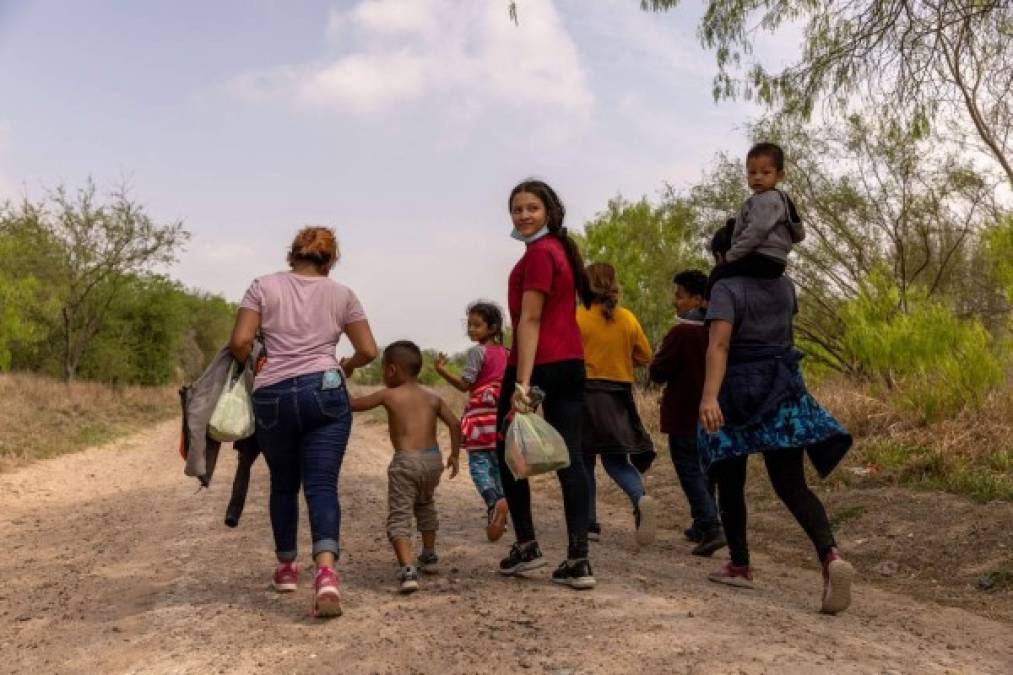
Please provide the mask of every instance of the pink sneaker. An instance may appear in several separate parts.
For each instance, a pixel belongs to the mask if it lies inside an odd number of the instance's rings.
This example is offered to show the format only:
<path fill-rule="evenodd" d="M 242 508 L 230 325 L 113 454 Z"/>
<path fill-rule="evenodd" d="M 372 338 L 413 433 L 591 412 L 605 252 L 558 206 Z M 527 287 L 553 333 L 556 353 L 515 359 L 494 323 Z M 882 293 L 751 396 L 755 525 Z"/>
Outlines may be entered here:
<path fill-rule="evenodd" d="M 836 614 L 844 611 L 851 605 L 851 585 L 855 572 L 853 566 L 842 558 L 834 547 L 825 557 L 822 564 L 824 585 L 823 590 L 821 612 L 828 614 Z"/>
<path fill-rule="evenodd" d="M 273 577 L 272 584 L 275 590 L 279 592 L 293 592 L 297 589 L 299 574 L 299 569 L 298 564 L 294 562 L 283 562 L 279 563 Z"/>
<path fill-rule="evenodd" d="M 720 569 L 708 575 L 708 579 L 714 582 L 741 588 L 753 588 L 751 569 L 749 565 L 742 566 L 734 565 L 731 561 L 727 561 Z"/>
<path fill-rule="evenodd" d="M 340 616 L 342 612 L 340 605 L 340 594 L 339 590 L 340 580 L 334 569 L 330 567 L 322 566 L 317 569 L 314 584 L 315 591 L 313 615 L 317 617 L 333 617 Z"/>

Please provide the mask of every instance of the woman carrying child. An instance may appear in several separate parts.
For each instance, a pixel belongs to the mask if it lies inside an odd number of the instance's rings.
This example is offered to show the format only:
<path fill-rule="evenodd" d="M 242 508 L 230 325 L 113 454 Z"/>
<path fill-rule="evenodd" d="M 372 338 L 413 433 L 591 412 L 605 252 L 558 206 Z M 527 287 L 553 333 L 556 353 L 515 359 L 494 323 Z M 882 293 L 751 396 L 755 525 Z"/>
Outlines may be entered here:
<path fill-rule="evenodd" d="M 534 385 L 544 392 L 543 412 L 546 420 L 561 434 L 569 450 L 570 466 L 557 472 L 561 488 L 569 543 L 567 557 L 552 574 L 553 582 L 580 589 L 593 588 L 596 582 L 588 559 L 588 488 L 581 449 L 581 425 L 584 397 L 585 371 L 582 342 L 576 319 L 576 300 L 578 293 L 585 304 L 590 304 L 589 288 L 580 252 L 563 225 L 565 208 L 553 189 L 542 181 L 526 180 L 513 189 L 507 202 L 514 226 L 512 237 L 524 243 L 527 249 L 509 276 L 508 298 L 514 338 L 504 379 L 497 417 L 497 456 L 500 467 L 506 467 L 504 435 L 513 412 L 528 412 L 533 408 L 529 392 Z M 499 566 L 500 574 L 512 575 L 545 565 L 535 536 L 528 480 L 516 480 L 508 469 L 501 476 L 517 540 Z"/>
<path fill-rule="evenodd" d="M 613 265 L 595 262 L 586 269 L 592 300 L 591 307 L 578 306 L 577 319 L 583 343 L 587 376 L 582 436 L 585 467 L 588 480 L 590 517 L 589 539 L 600 538 L 601 529 L 596 517 L 595 455 L 599 453 L 606 472 L 632 501 L 637 544 L 644 545 L 652 543 L 655 537 L 655 512 L 653 499 L 647 495 L 641 474 L 630 461 L 631 454 L 654 453 L 653 443 L 639 416 L 633 394 L 634 368 L 650 364 L 652 356 L 651 346 L 636 316 L 627 309 L 619 306 L 620 291 Z"/>
<path fill-rule="evenodd" d="M 739 276 L 718 281 L 713 287 L 706 316 L 709 329 L 705 380 L 700 406 L 699 447 L 703 461 L 717 485 L 720 514 L 732 560 L 708 577 L 713 581 L 739 587 L 753 587 L 746 532 L 745 486 L 748 455 L 761 452 L 768 476 L 779 499 L 786 505 L 812 542 L 823 571 L 822 612 L 834 614 L 846 610 L 851 601 L 850 588 L 855 569 L 840 557 L 824 506 L 806 484 L 803 456 L 807 454 L 822 478 L 834 469 L 852 444 L 851 436 L 808 394 L 799 367 L 801 355 L 794 347 L 792 322 L 797 308 L 794 284 L 785 277 L 766 279 Z M 715 253 L 726 254 L 732 237 L 724 237 L 724 250 Z"/>
<path fill-rule="evenodd" d="M 439 354 L 435 363 L 435 371 L 455 388 L 470 395 L 461 420 L 461 429 L 468 458 L 469 473 L 477 490 L 485 502 L 487 510 L 487 536 L 490 541 L 498 541 L 502 536 L 507 522 L 508 508 L 504 494 L 496 452 L 496 417 L 502 382 L 508 358 L 508 351 L 503 345 L 503 319 L 501 310 L 495 303 L 478 300 L 469 306 L 467 312 L 467 336 L 476 344 L 466 353 L 464 371 L 459 377 L 447 368 L 448 360 L 445 354 Z"/>
<path fill-rule="evenodd" d="M 238 362 L 245 362 L 253 346 L 254 337 L 260 329 L 268 357 L 263 368 L 255 376 L 253 396 L 257 441 L 263 450 L 270 472 L 270 515 L 278 562 L 272 582 L 278 592 L 296 591 L 299 577 L 297 558 L 298 495 L 301 486 L 308 506 L 315 572 L 314 583 L 314 613 L 318 616 L 340 615 L 339 578 L 334 568 L 339 555 L 340 510 L 337 489 L 339 473 L 351 430 L 352 414 L 345 379 L 357 368 L 373 362 L 378 351 L 363 309 L 353 291 L 328 277 L 340 257 L 334 232 L 325 227 L 306 227 L 298 233 L 287 256 L 291 269 L 254 279 L 241 303 L 229 346 Z M 347 334 L 356 353 L 339 364 L 334 353 L 342 334 Z"/>

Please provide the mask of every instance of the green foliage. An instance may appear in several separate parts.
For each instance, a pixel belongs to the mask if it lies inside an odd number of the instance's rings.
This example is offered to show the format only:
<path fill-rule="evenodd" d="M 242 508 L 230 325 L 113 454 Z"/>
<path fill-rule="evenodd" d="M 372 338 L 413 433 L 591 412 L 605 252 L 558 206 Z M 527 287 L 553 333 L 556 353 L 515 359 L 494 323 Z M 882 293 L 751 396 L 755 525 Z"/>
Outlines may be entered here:
<path fill-rule="evenodd" d="M 672 277 L 676 272 L 693 267 L 707 269 L 706 260 L 702 257 L 696 234 L 698 230 L 695 212 L 686 200 L 676 197 L 669 191 L 658 205 L 652 204 L 645 197 L 633 203 L 620 197 L 610 200 L 606 210 L 586 225 L 581 243 L 587 262 L 606 262 L 615 266 L 622 291 L 622 304 L 637 316 L 652 344 L 657 344 L 673 322 L 674 310 L 671 305 Z"/>
<path fill-rule="evenodd" d="M 118 194 L 106 206 L 94 204 L 94 188 L 90 185 L 72 201 L 62 189 L 47 203 L 0 207 L 0 371 L 29 371 L 55 376 L 79 375 L 87 379 L 124 384 L 162 384 L 196 377 L 229 336 L 236 308 L 219 296 L 187 291 L 180 284 L 145 270 L 152 264 L 170 262 L 185 235 L 178 224 L 164 227 L 153 224 L 140 207 Z"/>
<path fill-rule="evenodd" d="M 909 296 L 906 309 L 900 304 L 900 292 L 888 273 L 877 269 L 862 286 L 858 295 L 843 305 L 840 312 L 844 330 L 842 342 L 866 373 L 880 378 L 887 387 L 895 392 L 892 400 L 929 421 L 958 412 L 966 406 L 977 407 L 987 394 L 1004 381 L 1003 363 L 990 335 L 977 320 L 958 318 L 949 307 L 922 294 Z"/>
<path fill-rule="evenodd" d="M 992 274 L 996 282 L 1005 294 L 1009 302 L 1013 303 L 1013 215 L 1007 215 L 1000 224 L 987 234 L 985 241 L 986 257 L 992 268 Z"/>
<path fill-rule="evenodd" d="M 1011 152 L 1013 117 L 1009 94 L 1013 80 L 1013 48 L 1009 39 L 1013 16 L 1013 6 L 1006 0 L 940 0 L 932 3 L 894 0 L 709 0 L 698 33 L 703 46 L 715 52 L 718 69 L 713 88 L 715 99 L 753 98 L 776 109 L 780 116 L 809 118 L 820 106 L 841 112 L 852 110 L 858 97 L 865 109 L 878 109 L 880 116 L 893 118 L 915 133 L 923 135 L 935 124 L 957 120 L 947 136 L 958 145 L 973 143 L 1002 170 L 1013 184 Z M 781 28 L 801 25 L 804 30 L 799 56 L 775 73 L 766 68 L 763 52 L 754 52 L 754 42 L 761 31 L 785 38 Z M 642 0 L 641 8 L 660 12 L 678 7 L 680 0 Z"/>

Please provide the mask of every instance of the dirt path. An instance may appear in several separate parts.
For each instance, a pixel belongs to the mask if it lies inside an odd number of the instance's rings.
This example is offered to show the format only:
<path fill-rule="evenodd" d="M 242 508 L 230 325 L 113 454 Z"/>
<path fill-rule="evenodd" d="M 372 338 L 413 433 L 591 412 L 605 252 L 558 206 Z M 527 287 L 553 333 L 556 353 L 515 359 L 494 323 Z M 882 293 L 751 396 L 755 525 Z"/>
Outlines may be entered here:
<path fill-rule="evenodd" d="M 256 464 L 248 509 L 237 531 L 221 524 L 235 460 L 226 451 L 211 489 L 197 494 L 174 452 L 176 423 L 167 423 L 121 443 L 43 462 L 0 477 L 0 672 L 151 673 L 267 672 L 513 672 L 872 673 L 1013 672 L 1013 632 L 1010 625 L 859 586 L 853 611 L 837 618 L 816 614 L 819 580 L 813 572 L 784 567 L 758 555 L 757 590 L 741 592 L 708 584 L 703 575 L 715 563 L 693 559 L 673 530 L 662 530 L 656 547 L 635 552 L 625 513 L 604 518 L 613 540 L 592 549 L 599 588 L 585 594 L 551 586 L 546 568 L 527 579 L 500 579 L 491 571 L 507 546 L 484 542 L 480 504 L 466 475 L 440 486 L 442 573 L 425 579 L 422 591 L 405 599 L 395 594 L 394 567 L 383 529 L 387 444 L 381 426 L 357 425 L 342 474 L 344 617 L 323 624 L 307 617 L 309 576 L 297 594 L 277 597 L 268 587 L 273 552 L 266 512 L 266 469 Z M 560 514 L 544 499 L 535 505 L 543 550 L 553 563 L 564 551 Z"/>

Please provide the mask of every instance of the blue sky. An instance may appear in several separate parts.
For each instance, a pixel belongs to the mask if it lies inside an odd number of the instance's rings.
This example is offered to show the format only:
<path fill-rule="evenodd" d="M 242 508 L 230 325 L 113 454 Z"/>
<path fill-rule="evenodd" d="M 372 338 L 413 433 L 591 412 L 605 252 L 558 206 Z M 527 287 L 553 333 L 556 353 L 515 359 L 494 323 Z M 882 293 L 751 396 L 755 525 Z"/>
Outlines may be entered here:
<path fill-rule="evenodd" d="M 666 14 L 642 13 L 636 0 L 519 0 L 520 27 L 508 21 L 505 0 L 371 0 L 283 2 L 279 0 L 139 2 L 0 2 L 0 196 L 40 196 L 59 183 L 77 187 L 90 175 L 106 191 L 126 179 L 134 194 L 160 222 L 181 219 L 194 236 L 171 276 L 237 301 L 253 276 L 283 268 L 285 248 L 300 225 L 321 223 L 336 227 L 345 257 L 333 275 L 360 295 L 381 343 L 408 337 L 427 347 L 455 350 L 468 346 L 462 328 L 464 306 L 479 296 L 505 301 L 506 276 L 522 249 L 508 237 L 507 193 L 516 181 L 532 174 L 549 180 L 567 202 L 569 226 L 578 228 L 615 195 L 654 195 L 665 181 L 681 186 L 694 182 L 719 150 L 745 153 L 742 125 L 759 110 L 746 104 L 712 102 L 713 57 L 699 46 L 695 34 L 700 2 Z"/>

